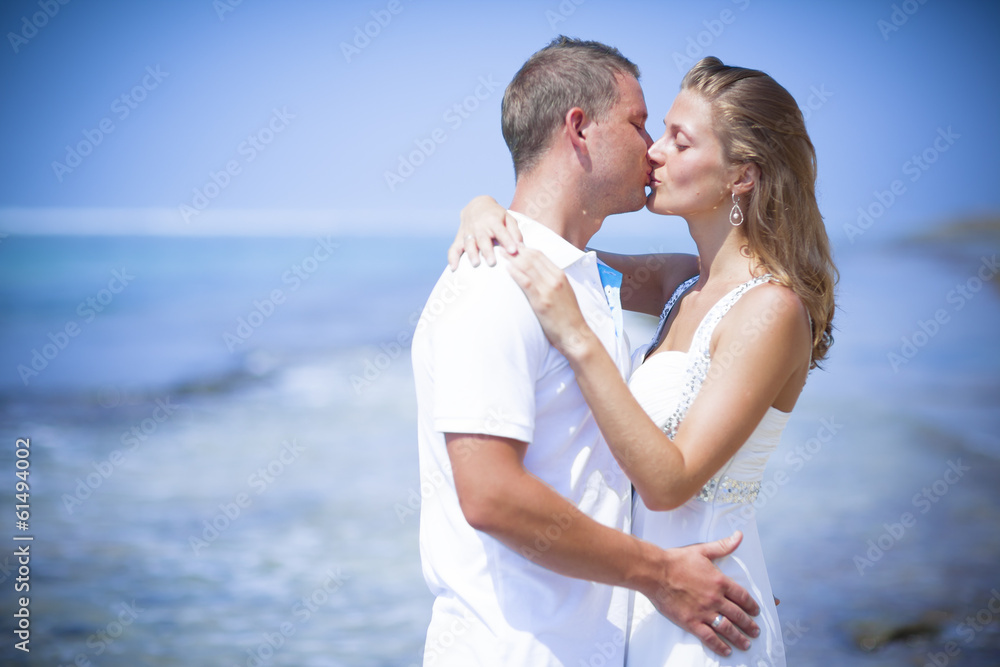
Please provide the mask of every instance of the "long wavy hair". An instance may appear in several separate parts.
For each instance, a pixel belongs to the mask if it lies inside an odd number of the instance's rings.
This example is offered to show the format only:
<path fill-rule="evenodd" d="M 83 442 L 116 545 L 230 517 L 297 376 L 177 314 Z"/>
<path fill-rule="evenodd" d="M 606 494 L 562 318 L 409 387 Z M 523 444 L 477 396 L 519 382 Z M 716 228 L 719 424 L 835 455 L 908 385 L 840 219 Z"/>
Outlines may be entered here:
<path fill-rule="evenodd" d="M 831 255 L 829 239 L 815 196 L 817 173 L 815 149 L 806 131 L 803 116 L 793 97 L 769 75 L 761 71 L 725 65 L 716 57 L 706 57 L 696 63 L 683 79 L 681 88 L 702 95 L 712 106 L 714 125 L 727 159 L 736 164 L 751 162 L 758 166 L 760 174 L 745 206 L 744 230 L 750 252 L 777 281 L 793 290 L 805 304 L 812 321 L 812 368 L 826 357 L 833 342 L 834 288 L 839 276 Z"/>

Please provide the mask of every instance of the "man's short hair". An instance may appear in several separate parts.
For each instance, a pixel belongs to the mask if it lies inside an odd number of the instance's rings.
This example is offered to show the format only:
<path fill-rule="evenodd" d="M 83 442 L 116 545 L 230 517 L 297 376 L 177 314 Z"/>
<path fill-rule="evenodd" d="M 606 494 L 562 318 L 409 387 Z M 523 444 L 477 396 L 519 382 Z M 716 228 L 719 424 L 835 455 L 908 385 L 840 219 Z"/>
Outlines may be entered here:
<path fill-rule="evenodd" d="M 590 117 L 599 121 L 605 118 L 619 99 L 617 76 L 626 75 L 639 79 L 639 68 L 614 48 L 601 43 L 559 36 L 527 60 L 506 89 L 502 104 L 502 133 L 512 156 L 516 177 L 527 173 L 538 163 L 555 131 L 563 122 L 566 111 L 578 106 Z"/>

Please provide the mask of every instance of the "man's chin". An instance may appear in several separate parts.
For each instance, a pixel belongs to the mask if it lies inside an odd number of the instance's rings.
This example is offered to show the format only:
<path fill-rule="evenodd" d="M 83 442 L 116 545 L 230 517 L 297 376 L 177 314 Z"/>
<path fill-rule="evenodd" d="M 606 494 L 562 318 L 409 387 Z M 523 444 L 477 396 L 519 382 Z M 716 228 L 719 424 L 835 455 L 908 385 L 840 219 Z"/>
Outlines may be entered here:
<path fill-rule="evenodd" d="M 634 212 L 642 210 L 647 204 L 646 199 L 638 199 L 638 198 L 628 210 L 628 212 Z"/>
<path fill-rule="evenodd" d="M 644 190 L 632 201 L 623 198 L 619 200 L 620 208 L 611 208 L 612 212 L 607 215 L 614 215 L 639 211 L 648 206 L 648 199 Z"/>

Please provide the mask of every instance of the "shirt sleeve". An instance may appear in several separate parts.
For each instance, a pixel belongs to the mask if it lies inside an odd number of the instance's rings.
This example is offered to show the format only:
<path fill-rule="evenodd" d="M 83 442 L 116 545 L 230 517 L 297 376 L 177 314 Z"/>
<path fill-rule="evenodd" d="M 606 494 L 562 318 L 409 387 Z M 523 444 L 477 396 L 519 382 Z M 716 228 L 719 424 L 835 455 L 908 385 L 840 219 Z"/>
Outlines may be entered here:
<path fill-rule="evenodd" d="M 463 263 L 455 274 L 450 290 L 439 284 L 432 294 L 424 313 L 430 325 L 430 352 L 433 365 L 433 426 L 436 431 L 447 433 L 476 433 L 510 438 L 530 443 L 533 439 L 536 405 L 536 383 L 550 346 L 525 296 L 507 272 L 506 263 L 502 260 L 494 267 L 481 266 L 474 268 Z M 436 310 L 439 314 L 430 322 Z"/>

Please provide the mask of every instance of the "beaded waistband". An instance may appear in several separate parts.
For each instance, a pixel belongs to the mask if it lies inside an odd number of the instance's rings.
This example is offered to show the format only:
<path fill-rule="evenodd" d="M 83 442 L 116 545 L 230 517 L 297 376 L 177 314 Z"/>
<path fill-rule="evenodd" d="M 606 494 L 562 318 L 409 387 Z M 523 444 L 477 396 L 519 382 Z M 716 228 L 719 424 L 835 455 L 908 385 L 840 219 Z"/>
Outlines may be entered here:
<path fill-rule="evenodd" d="M 701 489 L 696 499 L 706 502 L 735 503 L 750 503 L 754 502 L 761 488 L 761 481 L 744 481 L 734 480 L 725 475 L 712 479 Z"/>

